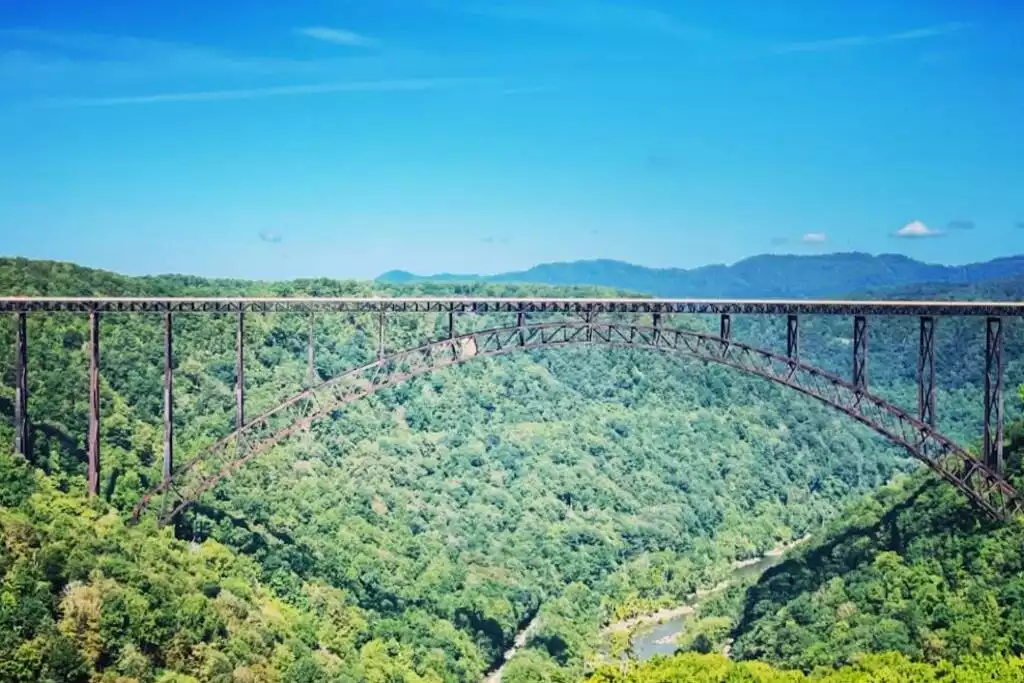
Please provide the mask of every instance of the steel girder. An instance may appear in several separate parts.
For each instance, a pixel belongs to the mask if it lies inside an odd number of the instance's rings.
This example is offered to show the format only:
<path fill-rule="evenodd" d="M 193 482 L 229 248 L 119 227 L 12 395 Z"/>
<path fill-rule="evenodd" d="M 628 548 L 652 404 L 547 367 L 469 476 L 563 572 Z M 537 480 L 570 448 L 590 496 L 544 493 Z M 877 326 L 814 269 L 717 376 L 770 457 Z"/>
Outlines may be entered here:
<path fill-rule="evenodd" d="M 706 300 L 619 298 L 451 297 L 284 297 L 248 298 L 216 297 L 0 297 L 0 312 L 46 312 L 163 313 L 304 312 L 326 312 L 330 311 L 404 313 L 517 313 L 522 306 L 526 313 L 595 313 L 749 315 L 870 315 L 1024 317 L 1024 302 L 938 301 L 742 300 L 717 299 Z"/>
<path fill-rule="evenodd" d="M 15 385 L 14 400 L 15 452 L 27 458 L 31 458 L 30 434 L 28 408 L 28 353 L 27 342 L 26 313 L 20 312 L 16 314 L 15 327 Z"/>
<path fill-rule="evenodd" d="M 584 321 L 542 323 L 472 332 L 399 352 L 345 373 L 295 395 L 273 409 L 253 419 L 181 466 L 170 480 L 151 489 L 133 509 L 133 518 L 162 497 L 162 522 L 168 522 L 237 469 L 275 445 L 357 401 L 430 372 L 476 358 L 492 356 L 516 350 L 554 348 L 582 344 L 655 349 L 730 367 L 784 385 L 842 412 L 898 444 L 962 492 L 975 505 L 994 518 L 1007 519 L 1024 511 L 1024 498 L 993 469 L 924 422 L 851 382 L 789 357 L 714 336 L 691 331 L 613 322 L 597 322 L 589 318 Z"/>
<path fill-rule="evenodd" d="M 98 311 L 92 311 L 89 315 L 89 397 L 90 412 L 89 416 L 87 482 L 88 496 L 93 497 L 99 494 L 100 463 L 100 412 L 101 408 L 100 389 L 100 336 L 99 315 Z"/>
<path fill-rule="evenodd" d="M 173 321 L 172 314 L 168 312 L 165 316 L 164 325 L 164 410 L 163 414 L 164 426 L 163 475 L 164 481 L 169 481 L 173 471 L 173 410 L 174 406 L 173 397 Z"/>
<path fill-rule="evenodd" d="M 1001 318 L 988 318 L 986 338 L 986 364 L 984 394 L 984 427 L 983 446 L 986 464 L 1000 473 L 1004 471 L 1003 451 L 1004 429 L 1003 423 L 1004 357 L 1004 347 L 1003 322 Z"/>
<path fill-rule="evenodd" d="M 923 315 L 920 319 L 919 351 L 918 356 L 918 419 L 934 428 L 936 424 L 936 334 L 935 318 Z"/>
<path fill-rule="evenodd" d="M 787 357 L 794 359 L 798 359 L 800 354 L 799 351 L 799 316 L 790 313 L 787 317 Z"/>
<path fill-rule="evenodd" d="M 852 368 L 853 372 L 853 385 L 860 392 L 868 392 L 868 328 L 866 316 L 855 316 L 854 321 L 853 342 L 852 346 L 853 352 Z"/>

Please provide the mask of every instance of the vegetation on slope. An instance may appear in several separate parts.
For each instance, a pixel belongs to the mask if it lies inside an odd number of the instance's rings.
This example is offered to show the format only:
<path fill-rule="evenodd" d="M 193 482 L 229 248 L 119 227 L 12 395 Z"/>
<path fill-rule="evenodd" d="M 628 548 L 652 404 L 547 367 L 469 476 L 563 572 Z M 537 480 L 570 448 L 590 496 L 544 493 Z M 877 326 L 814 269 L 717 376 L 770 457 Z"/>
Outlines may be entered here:
<path fill-rule="evenodd" d="M 103 496 L 94 503 L 83 502 L 86 411 L 85 320 L 80 316 L 30 316 L 30 410 L 36 425 L 31 462 L 5 461 L 3 472 L 35 492 L 3 501 L 3 605 L 33 604 L 33 627 L 2 627 L 0 661 L 20 661 L 22 680 L 46 680 L 50 658 L 22 651 L 64 652 L 83 677 L 124 675 L 125 680 L 210 680 L 208 658 L 240 681 L 252 671 L 256 680 L 474 680 L 499 659 L 519 628 L 539 614 L 539 627 L 505 680 L 577 680 L 582 674 L 600 623 L 679 601 L 699 587 L 714 584 L 732 560 L 751 557 L 820 525 L 851 499 L 913 466 L 861 427 L 789 391 L 716 368 L 646 352 L 581 348 L 513 355 L 447 369 L 371 398 L 256 460 L 183 518 L 174 531 L 125 527 L 120 520 L 141 493 L 160 477 L 161 329 L 156 316 L 103 316 Z M 250 283 L 182 277 L 126 278 L 72 266 L 19 260 L 0 263 L 0 289 L 22 293 L 209 295 L 352 295 L 380 293 L 605 294 L 604 290 L 422 285 L 400 289 L 324 280 L 289 283 Z M 179 315 L 176 319 L 176 430 L 179 462 L 228 431 L 233 420 L 233 316 Z M 270 407 L 304 385 L 307 318 L 276 313 L 247 318 L 247 405 L 251 415 Z M 375 356 L 372 318 L 339 313 L 318 317 L 317 371 L 326 378 Z M 388 323 L 390 348 L 404 348 L 441 335 L 442 318 L 398 315 Z M 0 329 L 0 367 L 8 368 L 0 408 L 9 413 L 12 327 L 7 320 Z M 808 353 L 833 348 L 827 327 L 808 337 Z M 216 555 L 216 572 L 190 571 L 190 557 Z M 465 317 L 458 323 L 482 327 L 511 322 L 500 317 Z M 135 624 L 132 610 L 161 619 L 161 630 Z M 11 426 L 0 425 L 0 449 L 10 452 Z M 191 633 L 180 646 L 164 636 L 180 630 Z M 241 601 L 238 618 L 216 601 Z M 69 593 L 83 596 L 81 611 L 64 600 Z M 46 558 L 63 554 L 88 558 L 52 563 Z M 970 413 L 946 412 L 959 424 L 970 422 Z M 124 657 L 136 660 L 135 674 L 118 666 Z M 908 390 L 899 372 L 892 374 L 895 391 Z M 126 570 L 148 554 L 159 559 Z M 749 325 L 752 337 L 771 328 Z M 264 618 L 277 630 L 263 635 Z M 162 580 L 175 588 L 154 592 Z M 977 392 L 968 382 L 955 391 Z"/>
<path fill-rule="evenodd" d="M 954 492 L 923 472 L 884 489 L 846 513 L 817 540 L 765 576 L 761 582 L 749 591 L 734 650 L 738 657 L 763 659 L 791 667 L 804 668 L 848 662 L 861 652 L 898 651 L 918 660 L 961 659 L 970 654 L 1021 654 L 1024 647 L 1024 521 L 1003 525 L 979 519 Z M 1024 426 L 1017 422 L 1009 432 L 1008 466 L 1020 485 L 1024 450 Z"/>
<path fill-rule="evenodd" d="M 667 658 L 657 658 L 648 663 L 623 667 L 612 665 L 604 667 L 587 679 L 588 683 L 764 683 L 890 683 L 927 683 L 931 682 L 954 683 L 980 683 L 988 681 L 1024 681 L 1024 659 L 983 656 L 972 657 L 955 665 L 944 661 L 933 664 L 914 662 L 899 654 L 873 655 L 858 657 L 854 663 L 835 670 L 823 669 L 806 676 L 802 671 L 781 670 L 759 662 L 732 662 L 719 655 L 706 655 L 689 653 Z"/>
<path fill-rule="evenodd" d="M 689 625 L 679 654 L 642 664 L 601 666 L 589 679 L 590 683 L 650 683 L 676 681 L 938 681 L 1024 681 L 1024 520 L 1000 524 L 980 519 L 952 490 L 929 473 L 920 472 L 884 488 L 861 501 L 783 563 L 768 571 L 757 584 L 747 589 L 743 607 L 733 619 L 703 618 Z M 1008 467 L 1017 485 L 1024 483 L 1024 423 L 1018 422 L 1009 429 Z M 732 657 L 746 661 L 734 663 L 715 655 L 682 654 L 684 650 L 721 649 L 731 621 L 733 628 Z M 711 638 L 702 638 L 701 623 L 717 621 L 727 625 Z"/>
<path fill-rule="evenodd" d="M 174 539 L 170 529 L 158 530 L 149 522 L 138 528 L 127 528 L 114 510 L 56 490 L 54 481 L 6 455 L 0 457 L 0 649 L 0 681 L 25 682 L 83 683 L 87 681 L 209 683 L 356 681 L 384 681 L 390 673 L 416 681 L 405 664 L 412 653 L 387 641 L 360 638 L 368 617 L 345 592 L 322 582 L 302 583 L 292 601 L 285 602 L 260 580 L 262 569 L 251 559 L 237 554 L 213 540 L 196 544 Z M 467 667 L 475 666 L 469 651 Z"/>

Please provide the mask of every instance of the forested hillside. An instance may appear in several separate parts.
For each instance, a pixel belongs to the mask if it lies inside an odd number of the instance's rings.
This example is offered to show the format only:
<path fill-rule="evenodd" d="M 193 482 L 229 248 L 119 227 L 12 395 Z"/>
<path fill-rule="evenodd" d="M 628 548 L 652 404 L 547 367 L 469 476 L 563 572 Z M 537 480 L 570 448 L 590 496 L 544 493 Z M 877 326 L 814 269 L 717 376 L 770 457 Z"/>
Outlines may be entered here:
<path fill-rule="evenodd" d="M 737 680 L 795 681 L 1024 681 L 1024 519 L 1004 525 L 979 519 L 950 488 L 928 472 L 919 472 L 870 494 L 818 533 L 810 544 L 790 553 L 790 559 L 767 572 L 757 584 L 747 589 L 736 617 L 716 619 L 725 624 L 714 643 L 687 636 L 675 656 L 635 665 L 606 664 L 589 678 L 589 683 L 668 683 L 672 681 L 721 682 Z M 1024 483 L 1024 423 L 1016 422 L 1008 431 L 1008 470 L 1018 486 Z M 684 652 L 721 648 L 732 624 L 731 658 L 756 661 L 731 662 L 720 656 Z M 693 630 L 714 619 L 703 619 L 687 629 Z"/>
<path fill-rule="evenodd" d="M 643 664 L 623 667 L 612 665 L 603 667 L 587 679 L 587 683 L 711 683 L 753 682 L 758 683 L 929 683 L 933 682 L 954 683 L 1013 682 L 1024 680 L 1024 659 L 1013 657 L 975 656 L 955 664 L 945 661 L 935 663 L 915 662 L 899 654 L 869 655 L 858 657 L 855 663 L 834 669 L 825 668 L 808 675 L 798 670 L 778 669 L 761 662 L 733 662 L 720 655 L 686 653 Z"/>
<path fill-rule="evenodd" d="M 924 263 L 898 254 L 873 255 L 857 252 L 816 255 L 762 255 L 744 259 L 732 265 L 709 265 L 691 269 L 671 268 L 650 268 L 613 260 L 596 260 L 542 264 L 524 271 L 485 276 L 448 274 L 421 276 L 401 271 L 392 271 L 379 276 L 382 282 L 405 284 L 427 281 L 440 282 L 491 282 L 558 285 L 591 285 L 611 287 L 665 297 L 733 297 L 738 298 L 835 297 L 872 289 L 887 289 L 921 284 L 970 285 L 1024 274 L 1024 257 L 1011 257 L 961 266 L 950 266 Z"/>
<path fill-rule="evenodd" d="M 716 368 L 642 351 L 579 348 L 477 360 L 378 394 L 256 460 L 167 530 L 148 519 L 134 529 L 123 522 L 130 505 L 160 476 L 161 322 L 156 316 L 109 314 L 102 317 L 103 494 L 99 501 L 84 501 L 84 440 L 87 403 L 84 317 L 30 316 L 30 409 L 35 425 L 32 461 L 1 460 L 0 659 L 3 679 L 161 681 L 474 681 L 495 664 L 522 626 L 539 614 L 537 631 L 507 672 L 505 681 L 580 680 L 593 654 L 600 623 L 675 602 L 718 579 L 730 564 L 815 529 L 854 499 L 915 465 L 863 428 L 785 389 Z M 0 291 L 25 294 L 282 295 L 473 294 L 604 295 L 608 290 L 483 285 L 390 286 L 325 280 L 279 283 L 212 281 L 182 276 L 130 278 L 60 264 L 9 260 L 0 262 Z M 176 430 L 179 462 L 230 429 L 233 406 L 233 316 L 180 315 L 176 319 Z M 307 318 L 269 313 L 247 316 L 248 411 L 254 415 L 304 386 Z M 981 409 L 974 353 L 977 327 L 959 323 L 942 328 L 943 383 L 939 412 L 952 432 L 974 438 Z M 375 340 L 370 316 L 340 314 L 318 316 L 317 371 L 325 378 L 373 357 Z M 877 326 L 872 342 L 878 387 L 913 406 L 903 322 Z M 846 371 L 845 321 L 809 321 L 805 329 L 807 354 Z M 389 322 L 389 348 L 404 348 L 438 335 L 444 321 L 428 316 L 397 316 Z M 5 373 L 0 409 L 10 414 L 12 326 L 6 319 L 0 328 L 0 364 Z M 736 336 L 776 343 L 781 321 L 738 323 Z M 464 316 L 459 325 L 494 325 L 502 318 Z M 0 425 L 1 451 L 11 452 L 11 425 Z M 714 321 L 680 318 L 672 324 L 711 325 Z M 1011 327 L 1008 345 L 1020 349 L 1019 330 Z"/>
<path fill-rule="evenodd" d="M 957 496 L 934 478 L 921 473 L 879 491 L 847 513 L 789 561 L 769 572 L 748 594 L 734 650 L 738 657 L 763 659 L 791 667 L 807 668 L 851 661 L 860 652 L 898 651 L 917 660 L 962 659 L 972 654 L 1021 654 L 1024 648 L 1024 521 L 1003 525 L 978 520 Z M 1018 485 L 1023 482 L 1024 424 L 1016 423 L 1009 433 L 1008 467 Z"/>

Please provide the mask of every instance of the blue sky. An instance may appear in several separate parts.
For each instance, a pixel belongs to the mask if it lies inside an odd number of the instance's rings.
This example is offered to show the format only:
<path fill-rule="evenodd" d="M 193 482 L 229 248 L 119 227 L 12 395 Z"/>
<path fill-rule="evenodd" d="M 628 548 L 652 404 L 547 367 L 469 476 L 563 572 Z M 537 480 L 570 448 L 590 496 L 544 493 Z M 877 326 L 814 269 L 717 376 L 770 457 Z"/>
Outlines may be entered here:
<path fill-rule="evenodd" d="M 128 273 L 172 272 L 266 278 L 306 276 L 371 277 L 394 267 L 421 272 L 498 272 L 556 260 L 616 258 L 653 266 L 690 266 L 737 260 L 760 252 L 893 251 L 930 261 L 961 263 L 1024 252 L 1024 8 L 1004 0 L 905 2 L 578 0 L 325 0 L 289 3 L 5 0 L 0 7 L 0 232 L 3 254 L 69 260 Z"/>

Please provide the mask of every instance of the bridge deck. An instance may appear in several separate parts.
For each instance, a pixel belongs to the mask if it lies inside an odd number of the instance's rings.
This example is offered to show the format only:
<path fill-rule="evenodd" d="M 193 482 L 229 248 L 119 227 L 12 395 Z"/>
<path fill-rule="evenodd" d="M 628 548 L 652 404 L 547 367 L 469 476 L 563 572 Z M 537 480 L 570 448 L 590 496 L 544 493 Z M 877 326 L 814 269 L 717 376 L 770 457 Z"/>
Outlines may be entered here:
<path fill-rule="evenodd" d="M 271 312 L 345 311 L 356 312 L 518 312 L 584 312 L 775 315 L 876 315 L 1024 317 L 1024 301 L 920 301 L 724 299 L 455 297 L 106 297 L 1 297 L 0 312 L 199 312 L 208 313 L 240 311 Z"/>

